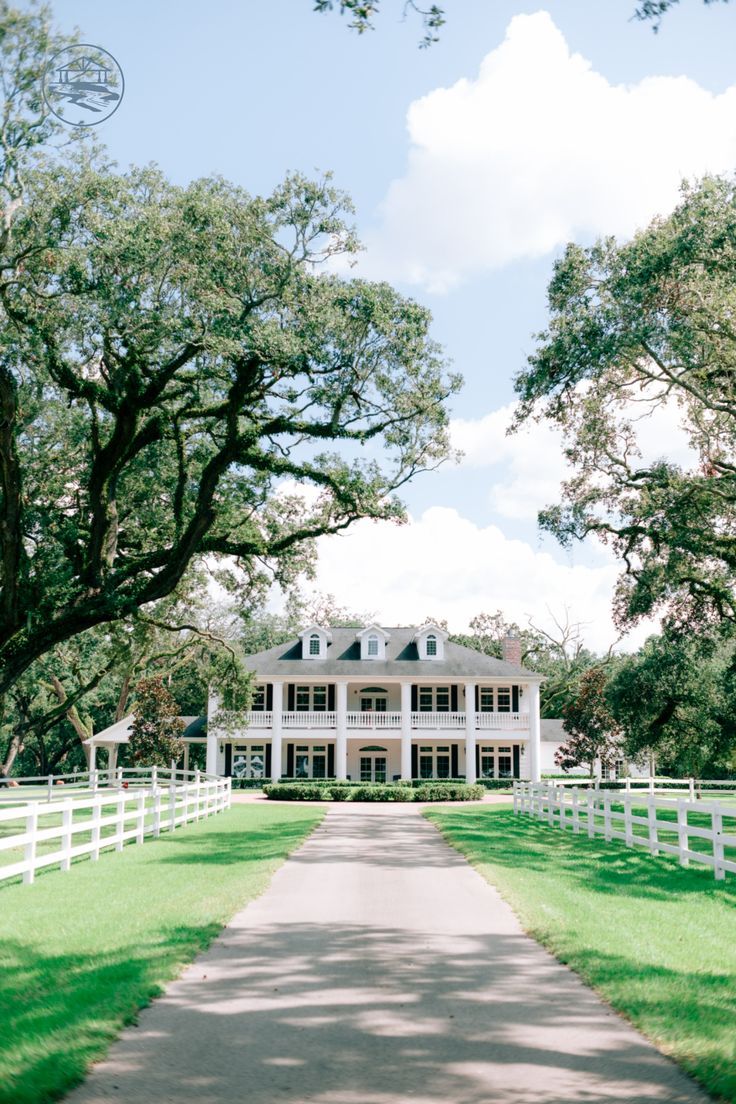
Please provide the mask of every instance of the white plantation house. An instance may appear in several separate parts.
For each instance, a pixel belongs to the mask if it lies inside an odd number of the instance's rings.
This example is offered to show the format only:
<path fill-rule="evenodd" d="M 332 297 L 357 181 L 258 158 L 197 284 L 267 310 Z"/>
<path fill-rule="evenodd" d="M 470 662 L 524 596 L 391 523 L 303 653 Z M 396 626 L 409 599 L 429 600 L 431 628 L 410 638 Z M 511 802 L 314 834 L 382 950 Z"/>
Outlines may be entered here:
<path fill-rule="evenodd" d="M 504 659 L 498 659 L 450 642 L 445 630 L 429 623 L 420 628 L 368 626 L 362 629 L 309 625 L 295 639 L 249 657 L 246 664 L 255 675 L 256 687 L 251 710 L 236 726 L 218 724 L 219 701 L 216 692 L 209 696 L 207 732 L 207 772 L 249 778 L 326 778 L 377 781 L 419 778 L 517 778 L 540 779 L 540 676 L 521 666 L 520 642 L 511 636 L 504 641 Z"/>

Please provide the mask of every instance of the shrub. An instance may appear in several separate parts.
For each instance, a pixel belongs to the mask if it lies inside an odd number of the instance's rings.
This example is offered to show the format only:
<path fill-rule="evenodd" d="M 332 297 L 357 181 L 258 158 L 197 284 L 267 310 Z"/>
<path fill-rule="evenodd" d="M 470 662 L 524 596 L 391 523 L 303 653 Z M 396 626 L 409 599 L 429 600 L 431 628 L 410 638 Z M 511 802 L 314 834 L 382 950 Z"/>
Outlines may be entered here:
<path fill-rule="evenodd" d="M 430 781 L 414 789 L 414 800 L 427 802 L 440 801 L 464 801 L 481 800 L 485 792 L 484 787 L 479 785 L 470 785 L 463 782 L 450 784 L 443 781 L 439 782 Z"/>
<path fill-rule="evenodd" d="M 267 779 L 257 779 L 237 778 L 233 776 L 231 780 L 233 790 L 239 789 L 242 790 L 253 790 L 262 789 L 267 783 Z"/>
<path fill-rule="evenodd" d="M 354 783 L 322 781 L 283 782 L 263 785 L 263 791 L 269 799 L 289 801 L 351 801 L 394 802 L 421 801 L 457 801 L 480 800 L 484 793 L 483 787 L 468 785 L 463 782 L 450 783 L 444 780 L 431 782 L 415 787 L 406 783 Z"/>

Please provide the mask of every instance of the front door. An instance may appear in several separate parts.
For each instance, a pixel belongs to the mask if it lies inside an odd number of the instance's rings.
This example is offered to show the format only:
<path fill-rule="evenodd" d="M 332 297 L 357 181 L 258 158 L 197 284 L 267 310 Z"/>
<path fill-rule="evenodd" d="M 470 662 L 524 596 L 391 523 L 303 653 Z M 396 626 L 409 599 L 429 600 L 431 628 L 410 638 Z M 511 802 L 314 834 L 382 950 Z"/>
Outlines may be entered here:
<path fill-rule="evenodd" d="M 369 753 L 362 753 L 360 759 L 360 782 L 372 782 L 385 783 L 387 779 L 387 758 L 385 754 Z"/>

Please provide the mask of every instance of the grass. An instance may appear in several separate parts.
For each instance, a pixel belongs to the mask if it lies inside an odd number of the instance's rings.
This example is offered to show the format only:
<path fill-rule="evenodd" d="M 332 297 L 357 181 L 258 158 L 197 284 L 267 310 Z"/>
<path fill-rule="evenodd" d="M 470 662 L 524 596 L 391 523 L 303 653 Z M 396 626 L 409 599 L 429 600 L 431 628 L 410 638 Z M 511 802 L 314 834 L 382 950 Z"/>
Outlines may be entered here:
<path fill-rule="evenodd" d="M 306 807 L 236 805 L 226 812 L 117 853 L 105 852 L 97 863 L 81 860 L 67 874 L 52 870 L 38 875 L 35 885 L 0 885 L 0 1104 L 39 1104 L 57 1099 L 81 1080 L 90 1063 L 100 1059 L 124 1026 L 213 939 L 237 909 L 263 891 L 276 868 L 322 818 L 322 810 Z"/>
<path fill-rule="evenodd" d="M 514 908 L 526 930 L 579 975 L 717 1098 L 733 1103 L 736 1097 L 736 878 L 717 884 L 709 867 L 680 868 L 675 859 L 653 856 L 616 842 L 595 841 L 522 817 L 503 807 L 478 809 L 424 811 L 427 816 Z"/>

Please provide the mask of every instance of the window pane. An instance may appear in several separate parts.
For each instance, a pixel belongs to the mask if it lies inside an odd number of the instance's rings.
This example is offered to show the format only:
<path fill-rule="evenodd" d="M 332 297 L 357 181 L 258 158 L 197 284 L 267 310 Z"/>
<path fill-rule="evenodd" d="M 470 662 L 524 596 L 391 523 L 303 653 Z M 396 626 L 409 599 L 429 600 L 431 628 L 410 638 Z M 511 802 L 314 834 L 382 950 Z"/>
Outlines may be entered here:
<path fill-rule="evenodd" d="M 498 773 L 500 778 L 504 778 L 511 777 L 512 773 L 512 763 L 511 756 L 503 755 L 499 755 L 498 762 Z"/>
<path fill-rule="evenodd" d="M 511 709 L 511 687 L 499 687 L 497 690 L 497 707 L 499 712 L 509 712 Z"/>
<path fill-rule="evenodd" d="M 511 754 L 511 747 L 509 746 L 499 746 L 498 749 L 497 749 L 499 753 Z"/>
<path fill-rule="evenodd" d="M 324 745 L 319 746 L 315 745 L 314 745 L 312 749 L 313 752 L 325 752 L 326 750 L 326 746 Z"/>
<path fill-rule="evenodd" d="M 296 711 L 309 711 L 310 707 L 310 687 L 298 686 L 296 688 Z"/>
<path fill-rule="evenodd" d="M 433 759 L 431 755 L 420 755 L 420 778 L 427 779 L 431 779 L 433 776 Z"/>
<path fill-rule="evenodd" d="M 449 687 L 438 687 L 436 690 L 436 706 L 437 712 L 449 712 L 450 698 L 450 692 Z"/>
<path fill-rule="evenodd" d="M 447 755 L 437 755 L 437 778 L 449 778 L 450 774 L 450 757 Z"/>
<path fill-rule="evenodd" d="M 308 778 L 308 756 L 299 754 L 295 758 L 295 776 L 299 778 Z"/>
<path fill-rule="evenodd" d="M 368 642 L 368 656 L 378 656 L 378 639 L 375 637 L 369 637 Z"/>
<path fill-rule="evenodd" d="M 265 711 L 265 686 L 258 686 L 254 689 L 251 707 L 252 711 Z"/>
<path fill-rule="evenodd" d="M 313 635 L 310 637 L 309 648 L 309 655 L 320 655 L 320 639 L 317 635 Z"/>
<path fill-rule="evenodd" d="M 360 762 L 360 781 L 365 782 L 370 782 L 372 779 L 372 759 L 369 757 L 361 757 Z"/>
<path fill-rule="evenodd" d="M 426 654 L 429 656 L 435 656 L 437 653 L 437 640 L 432 636 L 428 636 L 426 642 Z"/>
<path fill-rule="evenodd" d="M 326 710 L 327 696 L 327 690 L 325 686 L 315 686 L 313 689 L 313 710 L 320 712 Z"/>
<path fill-rule="evenodd" d="M 420 748 L 420 753 L 432 753 L 433 749 L 432 747 L 428 746 L 423 746 L 421 747 Z"/>
<path fill-rule="evenodd" d="M 387 708 L 387 700 L 384 698 L 375 698 L 375 708 L 376 712 L 386 712 Z"/>
<path fill-rule="evenodd" d="M 326 758 L 324 754 L 314 754 L 312 758 L 312 777 L 316 779 L 321 779 L 326 777 Z"/>
<path fill-rule="evenodd" d="M 494 757 L 491 755 L 481 755 L 481 777 L 488 778 L 494 778 Z"/>
<path fill-rule="evenodd" d="M 433 712 L 433 692 L 431 687 L 419 688 L 419 708 L 421 712 Z"/>
<path fill-rule="evenodd" d="M 494 706 L 493 688 L 481 688 L 479 696 L 480 700 L 480 712 L 493 712 Z"/>
<path fill-rule="evenodd" d="M 375 762 L 375 782 L 385 782 L 387 773 L 386 766 L 386 757 L 376 757 Z"/>

